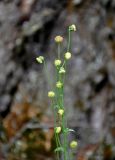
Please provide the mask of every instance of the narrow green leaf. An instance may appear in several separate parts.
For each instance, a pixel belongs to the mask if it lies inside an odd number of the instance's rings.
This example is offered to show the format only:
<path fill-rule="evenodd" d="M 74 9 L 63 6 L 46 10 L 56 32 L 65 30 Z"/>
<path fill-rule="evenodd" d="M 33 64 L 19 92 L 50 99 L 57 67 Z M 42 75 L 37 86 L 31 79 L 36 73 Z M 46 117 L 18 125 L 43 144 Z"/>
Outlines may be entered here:
<path fill-rule="evenodd" d="M 64 152 L 64 148 L 62 147 L 58 147 L 53 151 L 58 152 Z"/>
<path fill-rule="evenodd" d="M 67 128 L 63 131 L 66 133 L 71 132 L 76 132 L 72 129 Z"/>

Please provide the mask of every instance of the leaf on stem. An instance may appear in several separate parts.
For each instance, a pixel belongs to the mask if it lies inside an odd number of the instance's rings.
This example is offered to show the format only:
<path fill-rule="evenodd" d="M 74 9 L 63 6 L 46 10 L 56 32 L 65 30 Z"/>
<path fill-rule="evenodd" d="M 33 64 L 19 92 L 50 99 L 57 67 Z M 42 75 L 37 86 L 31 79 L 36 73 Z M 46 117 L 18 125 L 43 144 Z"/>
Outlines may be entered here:
<path fill-rule="evenodd" d="M 58 147 L 53 151 L 58 152 L 64 152 L 64 148 L 62 147 Z"/>
<path fill-rule="evenodd" d="M 71 132 L 75 132 L 75 130 L 69 128 L 67 128 L 65 129 L 64 130 L 65 133 Z"/>

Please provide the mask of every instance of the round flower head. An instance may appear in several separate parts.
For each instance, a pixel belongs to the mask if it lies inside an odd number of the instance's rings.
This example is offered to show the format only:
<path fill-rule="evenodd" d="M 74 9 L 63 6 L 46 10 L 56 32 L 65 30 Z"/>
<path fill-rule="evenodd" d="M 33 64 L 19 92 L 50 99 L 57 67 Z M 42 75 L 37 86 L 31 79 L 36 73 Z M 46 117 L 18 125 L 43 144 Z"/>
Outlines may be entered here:
<path fill-rule="evenodd" d="M 66 52 L 65 55 L 65 59 L 69 60 L 71 57 L 71 53 L 70 52 Z"/>
<path fill-rule="evenodd" d="M 64 113 L 64 110 L 63 109 L 59 109 L 58 112 L 58 113 L 61 117 Z"/>
<path fill-rule="evenodd" d="M 60 126 L 55 128 L 55 131 L 58 135 L 61 131 L 61 127 Z"/>
<path fill-rule="evenodd" d="M 37 62 L 39 63 L 43 63 L 44 59 L 44 57 L 42 56 L 40 56 L 36 58 Z"/>
<path fill-rule="evenodd" d="M 63 41 L 63 37 L 61 36 L 56 36 L 55 39 L 56 44 L 57 43 L 61 43 Z"/>
<path fill-rule="evenodd" d="M 48 97 L 52 98 L 55 97 L 55 93 L 53 91 L 49 91 L 48 93 Z"/>
<path fill-rule="evenodd" d="M 62 88 L 63 85 L 59 80 L 56 84 L 57 89 L 58 88 Z"/>
<path fill-rule="evenodd" d="M 54 61 L 55 66 L 60 66 L 61 64 L 61 60 L 57 59 Z"/>
<path fill-rule="evenodd" d="M 62 66 L 59 71 L 60 74 L 62 74 L 66 72 L 64 68 Z"/>
<path fill-rule="evenodd" d="M 69 25 L 69 30 L 72 31 L 76 31 L 76 27 L 73 23 L 70 27 Z"/>
<path fill-rule="evenodd" d="M 76 141 L 72 141 L 70 144 L 70 147 L 74 149 L 75 148 L 77 147 L 78 143 Z"/>

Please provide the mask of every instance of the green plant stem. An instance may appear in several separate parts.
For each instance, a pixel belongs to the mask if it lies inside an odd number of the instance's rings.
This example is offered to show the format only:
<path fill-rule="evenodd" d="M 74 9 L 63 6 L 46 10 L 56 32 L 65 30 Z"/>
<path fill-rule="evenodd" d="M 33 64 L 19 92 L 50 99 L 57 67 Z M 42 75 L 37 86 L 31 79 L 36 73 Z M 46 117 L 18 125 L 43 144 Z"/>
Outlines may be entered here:
<path fill-rule="evenodd" d="M 67 132 L 64 131 L 65 128 L 66 130 L 67 126 L 66 113 L 65 111 L 65 113 L 62 121 L 63 131 L 64 143 L 64 160 L 67 160 L 68 159 L 67 156 L 68 155 L 67 150 L 68 149 L 67 144 Z M 71 32 L 72 31 L 68 30 L 68 41 L 67 52 L 71 51 L 70 50 L 71 44 Z M 65 59 L 64 62 L 62 66 L 64 66 L 66 71 L 66 61 Z M 65 74 L 63 78 L 63 88 L 64 86 L 65 78 L 66 74 Z M 64 89 L 63 91 L 63 103 L 64 101 Z"/>
<path fill-rule="evenodd" d="M 66 61 L 67 63 L 66 59 L 64 59 L 63 64 L 59 67 L 56 67 L 56 82 L 60 81 L 63 85 L 63 87 L 61 88 L 57 88 L 55 85 L 55 91 L 56 97 L 54 98 L 54 102 L 52 102 L 52 106 L 54 117 L 54 127 L 59 126 L 60 126 L 62 130 L 61 130 L 63 141 L 62 139 L 62 143 L 61 140 L 60 133 L 58 134 L 54 131 L 56 143 L 56 148 L 61 147 L 63 147 L 64 152 L 62 152 L 62 157 L 64 157 L 64 160 L 70 160 L 68 152 L 68 145 L 67 138 L 68 132 L 66 132 L 67 126 L 67 122 L 66 113 L 64 105 L 64 90 L 65 78 L 66 74 L 63 74 L 65 75 L 59 73 L 60 67 L 63 67 L 64 67 L 66 71 Z M 67 52 L 70 52 L 71 42 L 71 32 L 72 31 L 68 30 L 68 39 Z M 57 114 L 57 110 L 60 110 L 58 109 L 62 109 L 64 110 L 64 114 L 60 120 Z M 61 56 L 61 47 L 59 42 L 57 48 L 58 55 L 58 59 L 62 58 L 61 57 L 60 54 Z M 61 154 L 58 150 L 57 153 L 57 159 L 59 160 L 60 158 L 60 154 Z M 56 108 L 55 109 L 55 104 L 58 107 Z"/>
<path fill-rule="evenodd" d="M 66 144 L 67 139 L 65 131 L 64 131 L 66 127 L 65 125 L 65 121 L 64 116 L 62 122 L 63 128 L 63 132 L 64 144 L 63 143 L 64 151 L 64 160 L 67 160 L 67 144 L 66 146 L 67 142 Z"/>
<path fill-rule="evenodd" d="M 56 142 L 56 147 L 58 147 L 58 142 L 56 133 L 54 131 L 54 134 Z M 55 153 L 57 154 L 57 159 L 59 160 L 60 159 L 59 156 L 60 158 L 59 152 Z"/>
<path fill-rule="evenodd" d="M 55 106 L 54 108 L 55 104 L 53 101 L 53 99 L 51 103 L 53 104 L 51 106 L 53 111 L 54 119 L 54 128 L 56 127 L 56 119 Z M 59 147 L 59 143 L 57 137 L 57 133 L 56 135 L 55 128 L 54 130 L 54 134 L 56 142 L 56 147 Z M 57 151 L 56 155 L 57 153 L 57 160 L 59 160 L 59 153 Z"/>
<path fill-rule="evenodd" d="M 57 81 L 60 81 L 63 85 L 63 86 L 60 90 L 60 88 L 57 88 L 57 94 L 58 104 L 62 110 L 63 108 L 64 110 L 64 87 L 63 80 L 63 75 L 62 77 L 60 73 L 59 75 L 59 70 L 57 70 Z M 64 116 L 63 115 L 61 123 L 62 129 L 62 133 L 64 141 L 63 142 L 64 156 L 64 160 L 67 160 L 67 156 L 66 141 L 67 141 L 65 132 L 64 131 L 65 127 L 66 129 L 65 123 L 65 119 L 64 121 L 65 117 L 65 113 Z M 58 44 L 58 57 L 60 60 L 60 44 Z"/>
<path fill-rule="evenodd" d="M 68 150 L 68 144 L 67 144 L 67 135 L 68 133 L 66 132 L 64 133 L 64 144 L 66 145 L 64 147 L 65 148 L 65 153 L 64 154 L 65 154 L 64 160 L 70 159 L 70 156 L 67 151 Z M 71 47 L 71 31 L 68 29 L 68 45 L 67 45 L 67 52 L 72 52 L 70 51 L 71 49 L 70 47 Z M 64 121 L 63 122 L 64 123 L 64 128 L 67 128 L 67 118 L 66 118 L 66 113 L 65 113 Z M 67 73 L 67 69 L 66 69 L 67 67 L 66 67 L 66 63 L 67 62 L 65 58 L 63 65 L 64 66 Z M 64 78 L 63 78 L 63 85 L 65 83 L 65 77 L 66 77 L 66 74 L 64 75 Z M 66 111 L 65 111 L 66 112 Z M 67 158 L 68 157 L 68 158 Z"/>
<path fill-rule="evenodd" d="M 61 56 L 61 45 L 62 44 L 58 43 L 58 59 L 62 58 L 61 57 L 60 54 Z"/>
<path fill-rule="evenodd" d="M 71 32 L 68 28 L 68 41 L 67 52 L 71 51 L 70 50 L 71 44 Z"/>
<path fill-rule="evenodd" d="M 67 126 L 66 126 L 65 122 L 66 116 L 64 112 L 64 115 L 63 115 L 61 123 L 62 123 L 62 127 L 63 141 L 64 155 L 64 160 L 67 160 L 67 136 L 65 130 Z M 63 86 L 60 91 L 61 107 L 63 107 L 61 108 L 65 110 L 64 107 L 64 85 L 63 81 L 64 75 L 61 80 L 61 83 L 63 83 Z"/>

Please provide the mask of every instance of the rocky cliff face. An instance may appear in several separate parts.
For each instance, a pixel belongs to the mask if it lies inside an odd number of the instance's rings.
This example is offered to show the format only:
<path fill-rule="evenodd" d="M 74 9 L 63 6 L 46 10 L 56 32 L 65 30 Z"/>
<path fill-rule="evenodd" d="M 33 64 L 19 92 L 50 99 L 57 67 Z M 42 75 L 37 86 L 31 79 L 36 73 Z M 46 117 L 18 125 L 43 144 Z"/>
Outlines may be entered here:
<path fill-rule="evenodd" d="M 114 144 L 115 128 L 114 124 L 115 110 L 115 42 L 115 5 L 114 0 L 86 0 L 88 1 L 82 0 L 67 1 L 61 0 L 17 0 L 11 1 L 5 0 L 0 2 L 0 112 L 2 117 L 6 118 L 14 106 L 18 103 L 25 101 L 41 108 L 45 108 L 47 114 L 51 115 L 48 107 L 47 92 L 47 77 L 44 73 L 42 67 L 35 62 L 35 57 L 41 54 L 46 57 L 50 77 L 53 77 L 51 62 L 54 58 L 56 53 L 56 47 L 53 40 L 56 34 L 62 34 L 65 38 L 63 49 L 65 51 L 67 40 L 66 27 L 73 23 L 77 25 L 77 32 L 73 34 L 72 39 L 72 48 L 71 48 L 73 56 L 71 61 L 68 65 L 68 72 L 65 91 L 65 102 L 68 112 L 69 125 L 78 130 L 79 134 L 78 138 L 81 146 L 92 143 L 99 143 L 105 139 L 108 144 Z"/>

